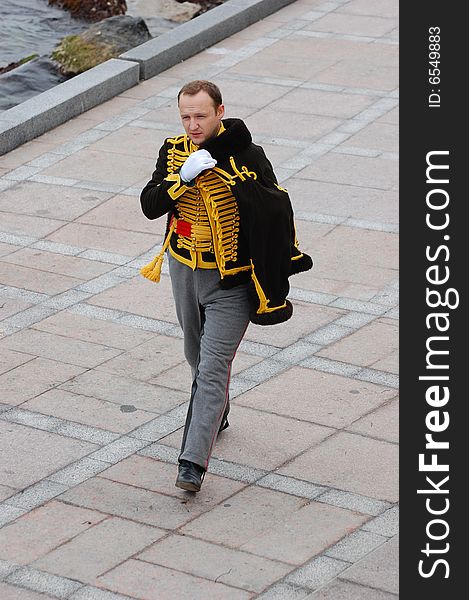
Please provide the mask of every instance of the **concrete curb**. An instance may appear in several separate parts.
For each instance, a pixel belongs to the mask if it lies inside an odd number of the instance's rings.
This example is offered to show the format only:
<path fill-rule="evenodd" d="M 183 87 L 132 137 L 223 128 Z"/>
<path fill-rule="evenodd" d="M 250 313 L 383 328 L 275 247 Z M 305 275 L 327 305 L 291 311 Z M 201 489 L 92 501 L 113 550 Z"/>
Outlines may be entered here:
<path fill-rule="evenodd" d="M 137 84 L 139 80 L 139 66 L 119 59 L 111 59 L 86 72 L 56 86 L 10 109 L 0 113 L 0 155 L 5 153 L 53 128 L 124 91 Z"/>
<path fill-rule="evenodd" d="M 148 79 L 282 8 L 296 0 L 229 0 L 223 4 L 123 54 L 116 59 L 112 59 L 85 72 L 12 108 L 0 113 L 0 156 L 54 128 L 74 117 L 138 84 L 139 80 Z"/>

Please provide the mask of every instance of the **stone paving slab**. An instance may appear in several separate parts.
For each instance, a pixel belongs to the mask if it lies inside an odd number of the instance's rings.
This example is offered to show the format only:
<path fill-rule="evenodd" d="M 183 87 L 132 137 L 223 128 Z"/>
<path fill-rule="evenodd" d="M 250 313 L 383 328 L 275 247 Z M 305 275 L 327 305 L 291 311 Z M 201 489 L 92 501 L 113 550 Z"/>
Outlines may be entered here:
<path fill-rule="evenodd" d="M 65 276 L 53 273 L 50 273 L 36 269 L 17 265 L 12 266 L 7 262 L 0 264 L 0 279 L 7 285 L 15 287 L 24 287 L 25 289 L 41 293 L 49 292 L 55 295 L 73 288 L 82 283 L 82 280 L 76 277 Z"/>
<path fill-rule="evenodd" d="M 181 556 L 186 557 L 185 569 L 191 574 L 235 586 L 239 586 L 251 592 L 259 592 L 275 581 L 283 577 L 291 570 L 291 566 L 246 552 L 242 552 L 186 536 L 178 535 L 172 535 L 154 544 L 137 557 L 142 560 L 177 570 L 181 568 Z"/>
<path fill-rule="evenodd" d="M 341 577 L 350 581 L 364 585 L 372 585 L 377 588 L 397 595 L 399 591 L 398 564 L 398 536 L 396 536 L 355 565 L 352 566 L 341 574 Z"/>
<path fill-rule="evenodd" d="M 96 577 L 109 570 L 165 535 L 163 531 L 157 528 L 132 522 L 128 520 L 116 517 L 111 517 L 100 522 L 44 556 L 31 564 L 35 568 L 62 576 L 94 584 Z"/>
<path fill-rule="evenodd" d="M 141 277 L 135 279 L 123 282 L 109 290 L 96 295 L 88 302 L 91 304 L 124 311 L 130 313 L 159 319 L 176 324 L 177 320 L 169 279 L 163 277 L 156 289 L 156 284 Z"/>
<path fill-rule="evenodd" d="M 22 247 L 18 246 L 15 246 L 11 244 L 5 243 L 0 242 L 0 256 L 5 256 L 20 249 Z"/>
<path fill-rule="evenodd" d="M 28 181 L 24 181 L 2 193 L 0 204 L 0 210 L 7 212 L 57 218 L 71 221 L 92 209 L 111 195 L 109 193 L 72 188 L 61 189 L 52 187 L 45 184 Z"/>
<path fill-rule="evenodd" d="M 9 213 L 4 213 L 2 216 L 2 230 L 7 233 L 32 236 L 33 237 L 41 237 L 47 235 L 63 226 L 64 222 L 57 219 L 50 219 L 43 217 L 34 217 L 29 215 L 25 215 Z"/>
<path fill-rule="evenodd" d="M 364 382 L 355 381 L 346 377 L 295 367 L 238 396 L 234 401 L 234 405 L 241 405 L 339 429 L 348 426 L 360 430 L 360 425 L 356 425 L 357 418 L 368 413 L 375 415 L 379 407 L 396 394 L 394 390 L 385 388 Z M 293 387 L 295 391 L 295 398 L 293 402 L 290 394 Z M 362 427 L 367 427 L 365 422 Z"/>
<path fill-rule="evenodd" d="M 13 488 L 8 486 L 0 485 L 0 500 L 2 501 L 7 498 L 15 494 L 17 490 Z"/>
<path fill-rule="evenodd" d="M 396 502 L 398 498 L 397 490 L 398 460 L 398 447 L 394 444 L 354 434 L 338 432 L 335 436 L 330 437 L 321 444 L 309 450 L 278 471 L 283 474 L 300 478 L 379 499 Z"/>
<path fill-rule="evenodd" d="M 5 348 L 3 348 L 0 357 L 0 372 L 4 373 L 34 359 L 34 357 L 30 355 Z"/>
<path fill-rule="evenodd" d="M 12 371 L 9 371 L 0 376 L 0 387 L 2 388 L 3 400 L 6 404 L 15 405 L 22 404 L 73 377 L 83 372 L 82 368 L 60 362 L 38 357 L 18 367 Z M 25 386 L 18 385 L 19 381 L 27 381 L 29 385 Z"/>
<path fill-rule="evenodd" d="M 3 460 L 0 470 L 0 595 L 17 599 L 134 600 L 177 598 L 387 600 L 397 597 L 398 469 L 398 172 L 397 7 L 389 0 L 297 0 L 282 9 L 7 154 L 0 157 L 0 309 L 0 441 Z M 158 286 L 139 276 L 138 270 L 158 252 L 164 235 L 164 219 L 149 221 L 141 214 L 138 197 L 153 170 L 158 148 L 166 136 L 181 131 L 175 97 L 183 82 L 197 78 L 213 79 L 223 90 L 228 116 L 244 118 L 273 163 L 280 181 L 291 193 L 300 245 L 314 257 L 314 269 L 291 279 L 292 320 L 273 329 L 250 325 L 232 368 L 230 427 L 219 436 L 201 494 L 195 495 L 175 488 L 176 466 L 192 376 L 183 356 L 182 334 L 177 323 L 166 261 Z"/>
<path fill-rule="evenodd" d="M 139 331 L 132 328 L 114 323 L 92 319 L 82 315 L 72 313 L 68 311 L 61 311 L 49 317 L 34 325 L 35 329 L 53 334 L 60 335 L 88 342 L 107 345 L 119 349 L 131 351 L 135 347 L 155 337 L 151 333 Z"/>
<path fill-rule="evenodd" d="M 318 355 L 336 360 L 346 361 L 348 357 L 353 356 L 353 363 L 363 366 L 373 366 L 381 360 L 386 358 L 398 350 L 398 329 L 394 323 L 391 325 L 376 320 L 343 339 L 331 344 L 330 346 L 318 352 Z"/>
<path fill-rule="evenodd" d="M 149 233 L 122 231 L 109 227 L 91 225 L 82 223 L 75 222 L 66 225 L 59 230 L 50 234 L 46 239 L 56 242 L 92 248 L 99 250 L 132 256 L 141 253 L 154 245 L 155 238 Z"/>
<path fill-rule="evenodd" d="M 398 375 L 399 371 L 399 352 L 397 347 L 392 353 L 373 363 L 372 364 L 373 369 L 384 371 Z"/>
<path fill-rule="evenodd" d="M 346 141 L 342 145 L 343 148 L 351 147 L 358 148 L 376 149 L 389 152 L 398 152 L 398 131 L 397 124 L 393 125 L 384 123 L 372 123 Z"/>
<path fill-rule="evenodd" d="M 70 439 L 52 433 L 44 432 L 16 424 L 2 422 L 0 424 L 1 437 L 1 454 L 3 458 L 0 474 L 2 483 L 19 488 L 24 488 L 40 480 L 58 468 L 67 464 L 75 458 L 85 455 L 96 447 L 92 444 Z M 40 455 L 37 452 L 37 448 L 41 449 Z"/>
<path fill-rule="evenodd" d="M 206 493 L 203 499 L 193 495 L 186 494 L 174 486 L 174 465 L 144 456 L 132 456 L 102 472 L 99 476 L 111 481 L 136 487 L 177 498 L 182 504 L 191 507 L 198 507 L 197 511 L 202 511 L 211 507 L 219 504 L 227 498 L 244 488 L 246 484 L 242 482 L 214 475 L 204 483 Z"/>
<path fill-rule="evenodd" d="M 28 514 L 3 528 L 0 533 L 0 558 L 10 560 L 18 564 L 27 564 L 47 554 L 53 549 L 61 545 L 68 540 L 104 520 L 105 515 L 91 510 L 75 507 L 53 500 L 45 505 L 35 509 Z"/>
<path fill-rule="evenodd" d="M 90 368 L 102 363 L 106 360 L 121 353 L 121 351 L 102 345 L 86 342 L 79 340 L 73 340 L 57 335 L 31 329 L 21 331 L 13 335 L 0 340 L 0 347 L 7 348 L 30 354 L 32 356 L 39 356 L 79 366 Z"/>
<path fill-rule="evenodd" d="M 396 600 L 397 595 L 373 588 L 360 585 L 351 582 L 341 581 L 340 579 L 321 589 L 306 596 L 306 600 Z"/>
<path fill-rule="evenodd" d="M 135 409 L 146 410 L 158 414 L 165 413 L 187 399 L 175 390 L 166 390 L 144 382 L 139 382 L 134 379 L 98 370 L 90 370 L 85 373 L 60 386 L 60 391 L 66 391 L 96 399 L 115 405 L 116 410 L 120 406 L 132 405 Z"/>
<path fill-rule="evenodd" d="M 54 147 L 54 144 L 46 144 L 48 143 L 43 141 L 41 136 L 41 141 L 35 140 L 28 142 L 4 155 L 0 156 L 0 165 L 8 170 L 18 167 L 31 160 L 41 155 Z"/>
<path fill-rule="evenodd" d="M 91 278 L 96 277 L 112 269 L 111 265 L 73 256 L 62 255 L 38 249 L 25 248 L 9 254 L 5 259 L 5 262 L 14 264 L 19 266 L 18 270 L 11 266 L 12 271 L 18 271 L 24 278 L 25 268 L 27 267 L 39 270 L 44 277 L 46 281 L 43 286 L 48 293 L 54 291 L 50 282 L 52 278 L 66 282 L 68 277 L 71 281 L 74 287 L 80 283 L 76 280 L 86 281 Z M 56 274 L 62 277 L 54 276 Z"/>
<path fill-rule="evenodd" d="M 344 535 L 344 529 L 353 529 L 364 521 L 363 515 L 298 498 L 270 490 L 259 488 L 249 488 L 234 496 L 230 501 L 199 517 L 181 528 L 181 532 L 213 542 L 248 551 L 267 558 L 298 565 L 315 555 L 325 545 L 329 545 Z M 245 506 L 247 501 L 252 509 L 246 513 Z"/>
<path fill-rule="evenodd" d="M 252 324 L 249 326 L 244 339 L 276 346 L 276 347 L 283 348 L 287 347 L 306 336 L 309 333 L 334 320 L 343 313 L 339 309 L 335 309 L 331 307 L 321 307 L 313 306 L 300 302 L 296 302 L 294 307 L 295 315 L 295 320 L 291 322 L 282 323 L 276 326 L 274 339 L 268 328 Z M 296 283 L 298 279 L 294 279 L 292 282 Z"/>
<path fill-rule="evenodd" d="M 144 218 L 140 208 L 132 196 L 117 195 L 98 207 L 88 212 L 77 220 L 80 222 L 101 227 L 106 221 L 107 227 L 120 230 L 149 233 L 154 235 L 155 231 L 154 224 Z M 154 145 L 152 149 L 154 155 Z"/>
<path fill-rule="evenodd" d="M 371 436 L 391 442 L 398 443 L 399 439 L 399 402 L 397 397 L 374 411 L 353 422 L 347 429 L 347 430 Z"/>
<path fill-rule="evenodd" d="M 349 58 L 345 58 L 334 65 L 322 70 L 317 75 L 317 81 L 327 84 L 340 85 L 352 85 L 365 88 L 369 86 L 370 79 L 372 79 L 374 84 L 381 89 L 390 91 L 396 88 L 398 84 L 398 71 L 396 61 L 397 55 L 394 49 L 384 47 L 380 52 L 383 56 L 382 61 L 376 61 L 375 57 L 359 56 L 353 56 Z"/>
<path fill-rule="evenodd" d="M 241 489 L 245 485 L 228 479 L 224 481 L 216 477 L 212 487 L 207 485 L 207 494 L 205 498 L 195 497 L 180 491 L 175 496 L 173 490 L 171 496 L 161 492 L 105 478 L 100 476 L 91 479 L 66 492 L 59 498 L 75 505 L 95 510 L 168 530 L 175 529 L 217 505 L 223 500 Z M 108 477 L 120 477 L 109 472 Z M 159 483 L 155 482 L 149 487 L 153 488 Z M 175 479 L 173 468 L 172 485 Z M 164 489 L 168 485 L 163 483 Z"/>
<path fill-rule="evenodd" d="M 168 369 L 159 374 L 155 377 L 152 377 L 149 382 L 154 385 L 177 390 L 185 394 L 186 399 L 191 396 L 187 392 L 188 388 L 191 384 L 192 380 L 191 369 L 186 361 L 182 361 L 175 366 Z"/>
<path fill-rule="evenodd" d="M 44 393 L 22 404 L 22 408 L 51 416 L 69 420 L 87 425 L 98 427 L 105 423 L 108 431 L 119 433 L 127 433 L 140 425 L 153 419 L 155 414 L 137 409 L 133 404 L 130 411 L 125 408 L 131 404 L 119 405 L 113 402 L 107 402 L 99 398 L 70 393 L 60 389 L 55 389 Z"/>
<path fill-rule="evenodd" d="M 141 333 L 146 339 L 133 348 L 122 354 L 103 363 L 98 369 L 121 376 L 125 376 L 142 381 L 152 381 L 160 374 L 181 363 L 181 358 L 183 354 L 183 344 L 182 339 L 174 338 L 170 338 L 166 336 L 145 333 Z M 116 329 L 122 327 L 116 325 Z"/>
<path fill-rule="evenodd" d="M 278 128 L 278 135 L 283 136 L 292 136 L 297 139 L 315 141 L 336 128 L 340 122 L 338 119 L 331 117 L 317 117 L 314 119 L 307 119 L 300 113 L 288 114 L 288 118 L 280 122 Z M 263 108 L 250 117 L 246 118 L 246 123 L 250 130 L 255 134 L 264 135 L 270 131 L 272 120 L 276 118 L 278 114 L 276 110 L 269 108 Z"/>
<path fill-rule="evenodd" d="M 109 589 L 126 594 L 132 594 L 143 600 L 170 600 L 175 597 L 185 600 L 204 600 L 208 598 L 216 598 L 222 600 L 247 600 L 254 597 L 251 593 L 184 573 L 178 570 L 174 570 L 141 561 L 129 560 L 98 579 L 98 585 L 104 585 Z"/>
<path fill-rule="evenodd" d="M 220 437 L 213 451 L 213 457 L 261 468 L 274 469 L 312 445 L 317 443 L 329 436 L 334 430 L 330 428 L 273 414 L 269 412 L 259 411 L 238 405 L 234 405 L 230 414 L 230 420 L 233 424 L 232 431 L 227 430 L 226 435 Z M 179 447 L 182 439 L 182 430 L 161 439 L 162 443 L 175 447 Z"/>
<path fill-rule="evenodd" d="M 397 178 L 398 174 L 396 161 L 361 156 L 339 155 L 334 155 L 322 157 L 311 166 L 306 168 L 297 175 L 305 179 L 336 183 L 389 190 L 397 188 Z M 372 168 L 372 164 L 378 163 L 378 168 Z"/>

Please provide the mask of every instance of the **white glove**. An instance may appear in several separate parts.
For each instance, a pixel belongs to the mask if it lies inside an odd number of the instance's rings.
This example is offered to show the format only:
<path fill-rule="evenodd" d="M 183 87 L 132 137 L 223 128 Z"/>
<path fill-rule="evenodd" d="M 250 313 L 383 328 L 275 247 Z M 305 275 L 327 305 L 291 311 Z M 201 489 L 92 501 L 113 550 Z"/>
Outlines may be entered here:
<path fill-rule="evenodd" d="M 187 183 L 191 181 L 204 170 L 212 168 L 218 163 L 210 154 L 207 150 L 201 149 L 189 155 L 179 172 L 181 179 Z"/>

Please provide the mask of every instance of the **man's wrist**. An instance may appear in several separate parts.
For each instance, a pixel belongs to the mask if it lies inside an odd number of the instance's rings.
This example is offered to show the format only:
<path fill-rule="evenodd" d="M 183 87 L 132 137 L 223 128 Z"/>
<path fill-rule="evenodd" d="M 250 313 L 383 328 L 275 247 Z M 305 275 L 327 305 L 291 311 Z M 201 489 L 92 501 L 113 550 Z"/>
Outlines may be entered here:
<path fill-rule="evenodd" d="M 179 176 L 182 184 L 186 186 L 187 187 L 194 187 L 195 185 L 195 178 L 189 181 L 186 181 L 182 176 L 180 172 L 179 171 Z"/>

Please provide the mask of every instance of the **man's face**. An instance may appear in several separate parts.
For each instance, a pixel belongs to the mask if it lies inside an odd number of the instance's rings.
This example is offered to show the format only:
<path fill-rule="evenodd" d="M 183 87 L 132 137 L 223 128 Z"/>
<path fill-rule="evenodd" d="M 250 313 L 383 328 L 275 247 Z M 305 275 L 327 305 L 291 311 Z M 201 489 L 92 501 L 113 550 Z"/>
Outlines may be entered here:
<path fill-rule="evenodd" d="M 216 110 L 212 98 L 204 91 L 202 90 L 194 95 L 182 94 L 179 99 L 179 110 L 182 123 L 187 134 L 194 144 L 199 145 L 211 138 L 217 135 L 224 112 L 224 107 L 222 104 Z"/>

